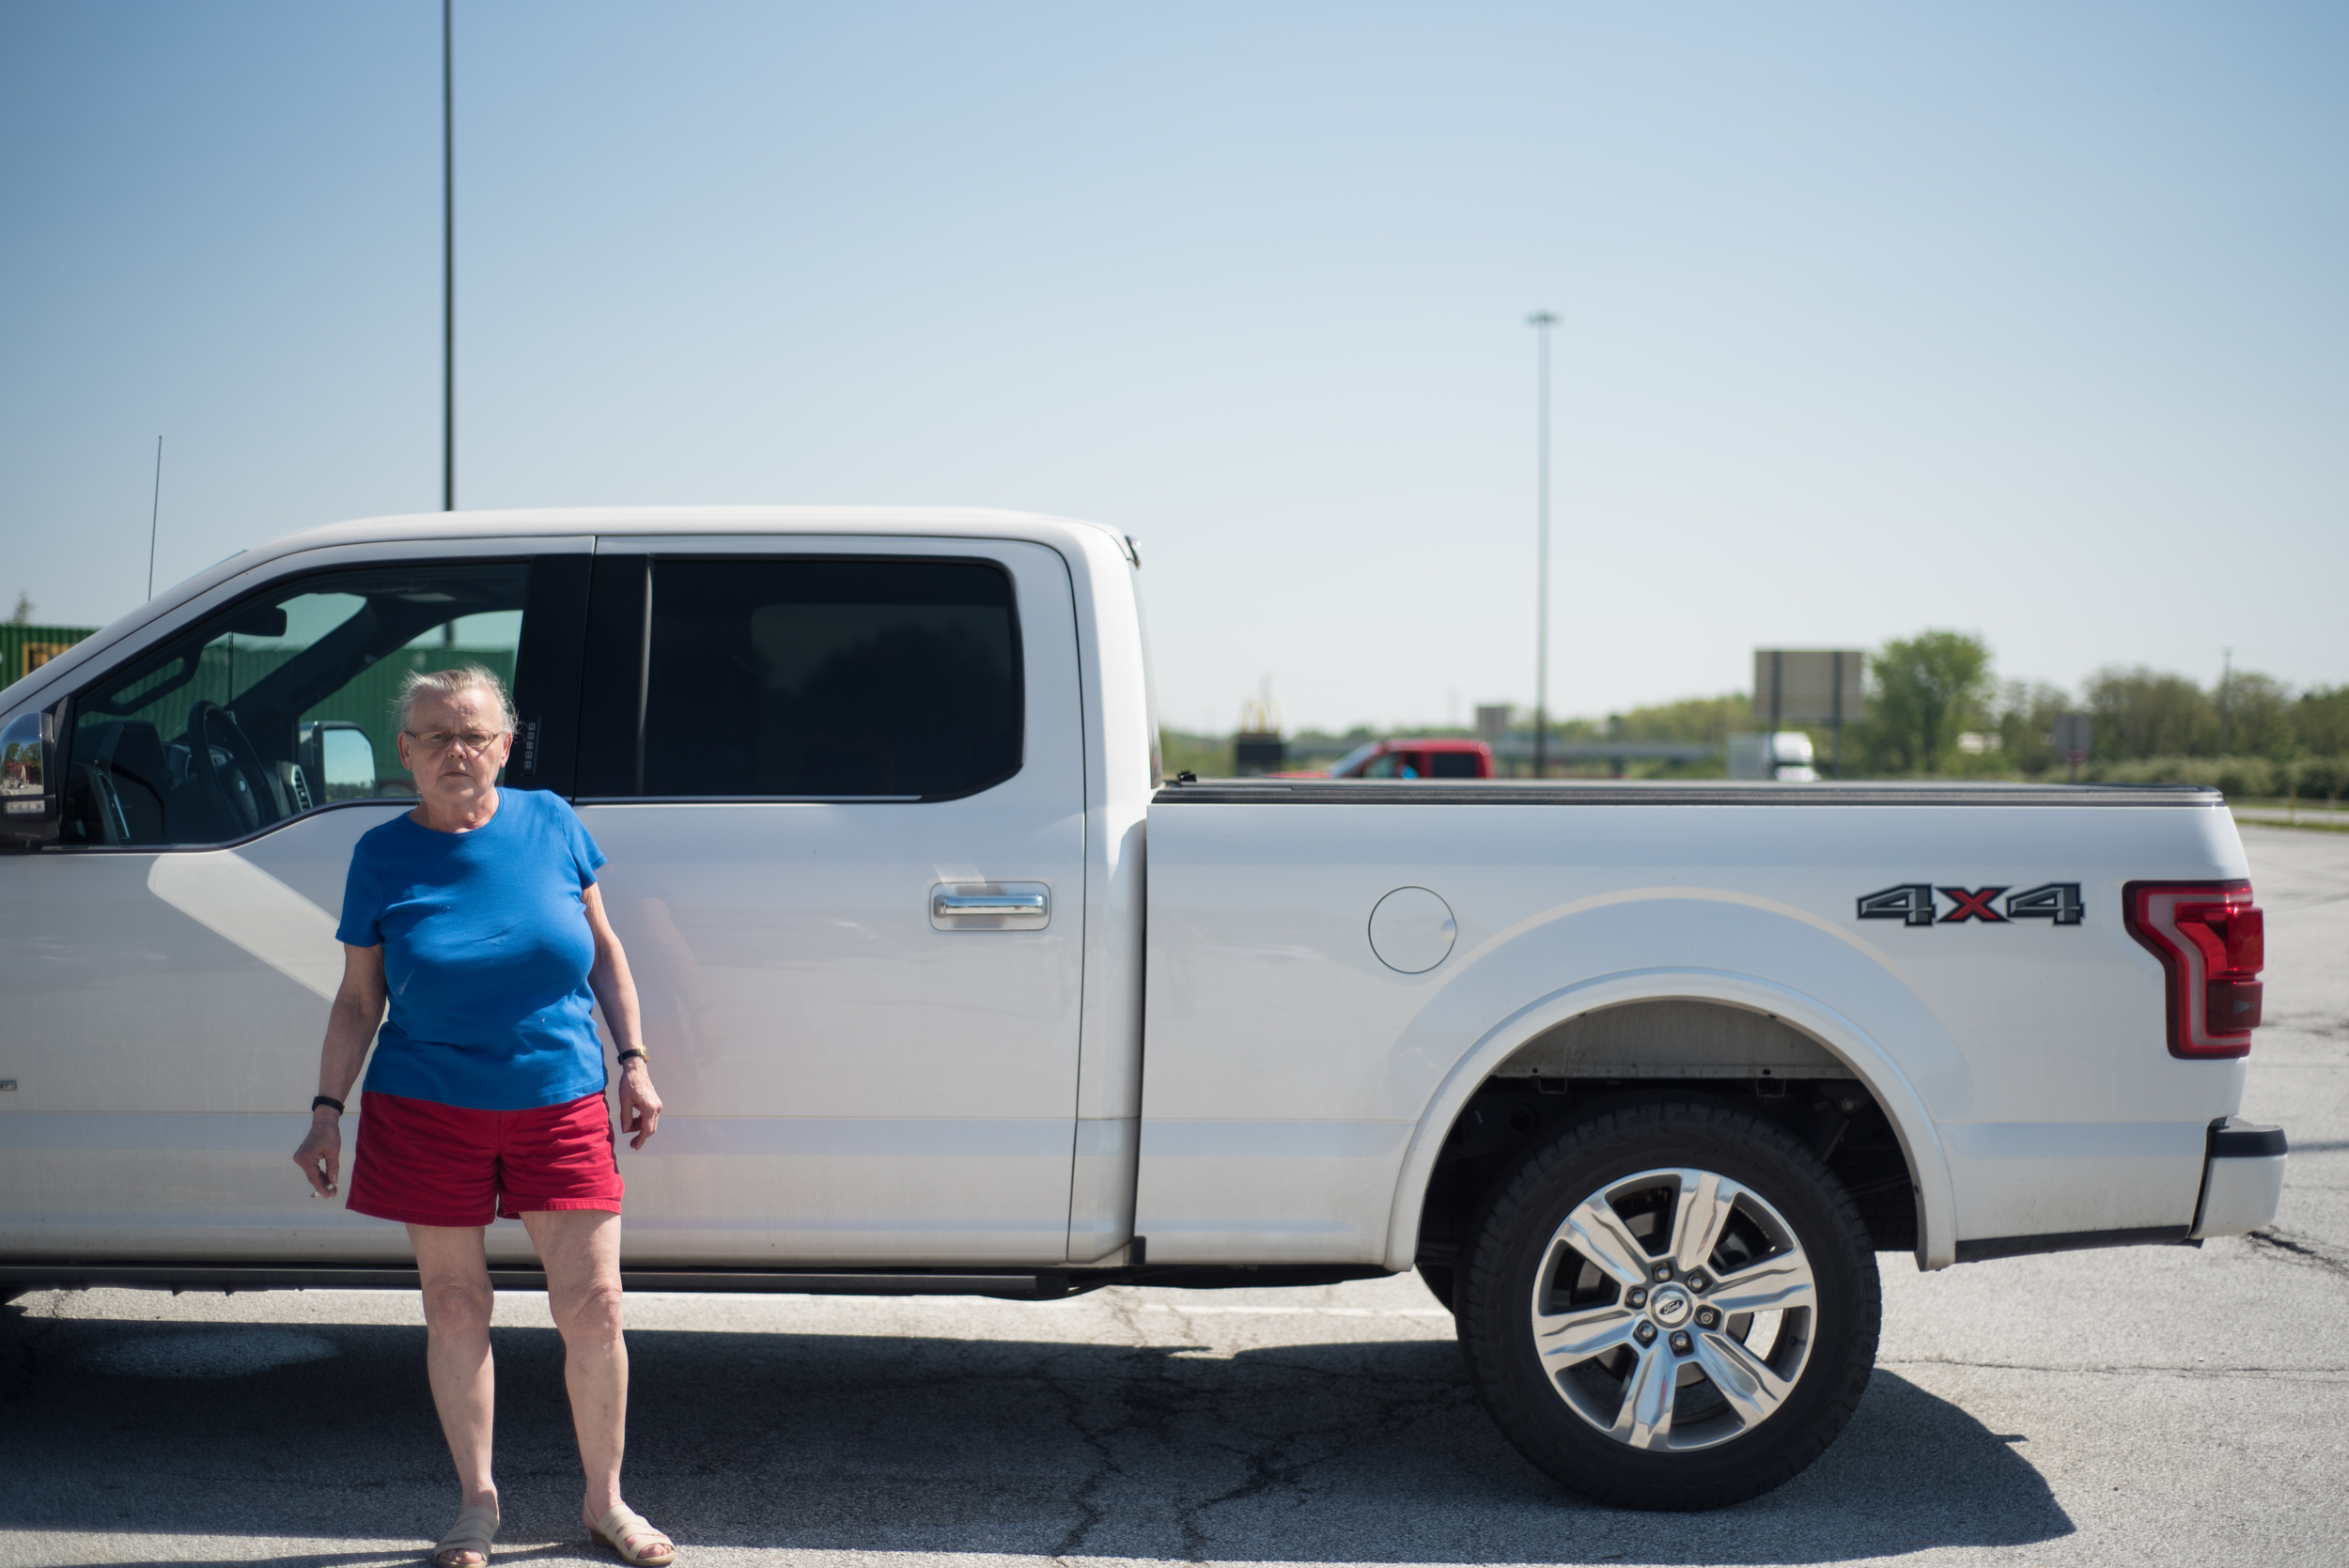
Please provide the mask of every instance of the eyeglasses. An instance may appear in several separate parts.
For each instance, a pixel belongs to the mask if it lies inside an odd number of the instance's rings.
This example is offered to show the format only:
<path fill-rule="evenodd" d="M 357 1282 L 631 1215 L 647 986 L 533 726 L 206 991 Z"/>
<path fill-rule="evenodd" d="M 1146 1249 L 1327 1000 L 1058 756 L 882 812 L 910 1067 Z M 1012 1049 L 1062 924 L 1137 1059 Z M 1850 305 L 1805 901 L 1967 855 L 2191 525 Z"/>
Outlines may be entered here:
<path fill-rule="evenodd" d="M 435 731 L 420 734 L 413 732 L 403 732 L 426 751 L 435 753 L 446 751 L 453 745 L 461 746 L 465 751 L 477 755 L 485 753 L 489 747 L 506 732 L 452 731 Z"/>

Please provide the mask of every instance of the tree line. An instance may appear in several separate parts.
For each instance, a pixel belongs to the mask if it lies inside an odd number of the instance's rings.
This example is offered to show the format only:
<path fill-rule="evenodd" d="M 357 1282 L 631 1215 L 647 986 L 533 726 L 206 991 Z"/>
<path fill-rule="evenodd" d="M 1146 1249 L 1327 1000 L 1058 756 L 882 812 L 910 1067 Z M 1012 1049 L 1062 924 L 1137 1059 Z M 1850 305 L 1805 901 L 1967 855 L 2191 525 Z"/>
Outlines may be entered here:
<path fill-rule="evenodd" d="M 2256 671 L 2231 671 L 2206 688 L 2187 676 L 2142 666 L 2108 666 L 2090 677 L 2076 694 L 2047 683 L 1998 680 L 1989 646 L 1980 637 L 1948 629 L 1889 642 L 1870 659 L 1868 720 L 1845 733 L 1869 771 L 1881 775 L 2047 776 L 2068 768 L 2068 757 L 2055 747 L 2055 720 L 2065 713 L 2086 713 L 2092 720 L 2091 748 L 2082 777 L 2115 782 L 2217 783 L 2232 794 L 2339 796 L 2349 780 L 2349 685 L 2295 691 L 2283 682 Z"/>
<path fill-rule="evenodd" d="M 2086 781 L 2212 783 L 2233 795 L 2337 798 L 2349 792 L 2349 685 L 2296 691 L 2257 671 L 2232 671 L 2206 688 L 2185 675 L 2140 666 L 2108 666 L 2089 678 L 2076 693 L 2048 683 L 1998 678 L 1991 648 L 1979 635 L 1932 629 L 1910 638 L 1890 640 L 1868 658 L 1867 718 L 1843 729 L 1844 775 L 1850 777 L 2068 778 L 2069 759 L 2054 743 L 2057 718 L 2081 712 L 2092 719 L 2092 749 L 2080 774 Z M 1759 728 L 1743 692 L 1635 708 L 1596 721 L 1570 720 L 1557 729 L 1563 737 L 1725 742 L 1729 734 Z M 1831 744 L 1826 725 L 1797 725 L 1811 735 L 1824 766 Z M 1701 770 L 1684 767 L 1661 770 L 1678 775 Z"/>
<path fill-rule="evenodd" d="M 1843 777 L 2067 778 L 2070 760 L 2055 747 L 2055 720 L 2067 713 L 2087 713 L 2092 719 L 2092 750 L 2080 775 L 2085 782 L 2213 784 L 2232 796 L 2336 800 L 2349 793 L 2349 685 L 2297 691 L 2263 673 L 2233 670 L 2205 688 L 2185 675 L 2137 666 L 2107 666 L 2074 693 L 2049 683 L 1999 679 L 1990 647 L 1981 636 L 1932 629 L 1906 639 L 1892 639 L 1868 656 L 1866 719 L 1843 728 Z M 1729 735 L 1762 728 L 1744 691 L 1638 707 L 1598 718 L 1553 719 L 1549 734 L 1558 741 L 1650 740 L 1701 743 L 1725 749 Z M 1230 768 L 1228 741 L 1168 731 L 1169 765 L 1219 773 Z M 1633 765 L 1637 774 L 1664 777 L 1719 776 L 1723 762 Z M 1343 737 L 1299 736 L 1351 743 L 1387 734 L 1470 736 L 1464 728 L 1425 726 L 1390 732 L 1360 726 Z M 1812 736 L 1824 772 L 1833 745 L 1827 725 L 1797 725 Z M 1529 737 L 1531 714 L 1520 708 L 1514 714 L 1513 736 Z"/>

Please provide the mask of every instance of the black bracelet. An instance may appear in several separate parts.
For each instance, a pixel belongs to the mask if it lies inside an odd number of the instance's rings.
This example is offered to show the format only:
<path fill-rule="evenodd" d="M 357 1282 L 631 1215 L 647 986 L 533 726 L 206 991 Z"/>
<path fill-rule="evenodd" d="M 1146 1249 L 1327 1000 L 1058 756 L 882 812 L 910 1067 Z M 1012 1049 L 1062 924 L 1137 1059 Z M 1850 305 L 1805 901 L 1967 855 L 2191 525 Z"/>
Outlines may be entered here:
<path fill-rule="evenodd" d="M 625 1063 L 632 1057 L 648 1062 L 647 1053 L 640 1048 L 631 1048 L 618 1052 L 615 1058 L 616 1063 Z"/>
<path fill-rule="evenodd" d="M 330 1096 L 319 1095 L 314 1097 L 311 1108 L 313 1112 L 321 1107 L 331 1107 L 338 1115 L 344 1113 L 346 1109 L 342 1101 Z"/>

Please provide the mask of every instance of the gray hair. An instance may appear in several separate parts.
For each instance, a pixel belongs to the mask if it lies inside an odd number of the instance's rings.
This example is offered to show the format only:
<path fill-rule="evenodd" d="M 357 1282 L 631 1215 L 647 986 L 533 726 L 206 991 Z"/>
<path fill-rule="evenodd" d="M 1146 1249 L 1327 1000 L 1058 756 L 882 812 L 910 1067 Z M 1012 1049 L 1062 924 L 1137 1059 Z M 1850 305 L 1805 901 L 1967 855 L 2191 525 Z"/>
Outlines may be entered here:
<path fill-rule="evenodd" d="M 398 698 L 397 722 L 402 731 L 408 728 L 414 705 L 421 695 L 450 699 L 464 691 L 474 690 L 485 691 L 495 700 L 502 732 L 512 733 L 518 721 L 504 684 L 495 674 L 478 663 L 469 662 L 430 672 L 412 671 L 402 680 Z"/>

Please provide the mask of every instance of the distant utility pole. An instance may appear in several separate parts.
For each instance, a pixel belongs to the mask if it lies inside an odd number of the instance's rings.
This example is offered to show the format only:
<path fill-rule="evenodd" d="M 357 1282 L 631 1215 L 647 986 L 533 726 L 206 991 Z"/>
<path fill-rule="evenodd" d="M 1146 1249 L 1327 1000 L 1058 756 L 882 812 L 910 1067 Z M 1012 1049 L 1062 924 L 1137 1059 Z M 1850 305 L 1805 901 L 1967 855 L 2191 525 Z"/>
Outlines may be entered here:
<path fill-rule="evenodd" d="M 2231 754 L 2231 712 L 2232 648 L 2228 647 L 2222 650 L 2222 679 L 2219 696 L 2219 715 L 2221 722 L 2221 754 Z"/>
<path fill-rule="evenodd" d="M 155 467 L 153 496 L 150 519 L 150 550 L 147 598 L 152 600 L 160 507 L 160 477 L 163 449 L 163 438 L 159 433 Z"/>
<path fill-rule="evenodd" d="M 454 511 L 456 495 L 454 458 L 455 433 L 454 212 L 452 0 L 443 0 L 443 511 Z"/>
<path fill-rule="evenodd" d="M 1538 412 L 1537 582 L 1537 658 L 1533 772 L 1536 779 L 1547 776 L 1547 684 L 1548 672 L 1549 593 L 1550 421 L 1550 330 L 1558 319 L 1552 313 L 1542 311 L 1530 315 L 1526 320 L 1537 330 L 1539 374 Z"/>

